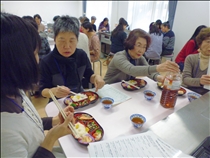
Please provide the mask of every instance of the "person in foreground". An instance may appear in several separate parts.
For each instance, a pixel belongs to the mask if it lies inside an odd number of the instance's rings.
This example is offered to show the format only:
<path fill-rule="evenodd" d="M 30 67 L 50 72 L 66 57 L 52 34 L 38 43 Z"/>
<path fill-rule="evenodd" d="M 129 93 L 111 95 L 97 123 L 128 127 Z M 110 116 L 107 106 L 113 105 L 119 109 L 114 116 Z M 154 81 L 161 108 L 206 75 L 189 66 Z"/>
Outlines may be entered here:
<path fill-rule="evenodd" d="M 87 82 L 94 84 L 96 91 L 104 86 L 105 83 L 102 77 L 99 75 L 94 74 L 92 69 L 91 64 L 86 53 L 81 49 L 75 48 L 77 47 L 79 32 L 79 22 L 77 18 L 73 17 L 65 16 L 61 16 L 54 24 L 53 29 L 55 34 L 54 38 L 55 42 L 55 46 L 53 51 L 44 58 L 41 63 L 41 73 L 40 86 L 41 84 L 40 90 L 43 97 L 50 97 L 49 92 L 48 94 L 49 88 L 57 98 L 61 98 L 65 97 L 71 93 L 71 91 L 78 93 L 83 91 L 82 82 L 83 77 L 89 81 Z"/>
<path fill-rule="evenodd" d="M 150 35 L 143 30 L 141 29 L 133 29 L 135 30 L 131 31 L 128 37 L 125 41 L 124 46 L 125 46 L 125 50 L 123 51 L 117 52 L 114 56 L 108 67 L 108 69 L 104 78 L 106 84 L 109 84 L 119 82 L 122 80 L 128 80 L 138 76 L 147 76 L 154 80 L 158 80 L 156 81 L 162 82 L 164 78 L 164 76 L 159 75 L 158 71 L 159 72 L 168 72 L 166 71 L 175 72 L 179 72 L 179 66 L 175 63 L 167 60 L 167 61 L 163 63 L 158 65 L 150 66 L 149 65 L 143 55 L 149 46 L 151 42 L 151 40 Z"/>
<path fill-rule="evenodd" d="M 192 36 L 184 46 L 178 54 L 175 60 L 175 62 L 180 66 L 180 70 L 182 73 L 184 66 L 184 62 L 186 58 L 189 54 L 196 54 L 200 53 L 198 51 L 198 46 L 197 46 L 195 38 L 196 38 L 196 37 L 199 33 L 202 28 L 206 28 L 206 26 L 205 25 L 201 25 L 199 26 L 198 26 Z"/>
<path fill-rule="evenodd" d="M 203 28 L 200 32 L 196 37 L 196 42 L 198 46 L 200 51 L 198 54 L 194 54 L 188 55 L 186 59 L 184 64 L 183 77 L 183 86 L 187 87 L 187 88 L 196 92 L 200 94 L 203 94 L 210 91 L 202 87 L 205 85 L 210 85 L 210 74 L 207 74 L 208 67 L 210 60 L 210 27 L 206 27 L 208 28 Z"/>
<path fill-rule="evenodd" d="M 68 117 L 64 120 L 60 113 L 55 117 L 49 117 L 41 118 L 33 105 L 25 93 L 27 90 L 31 89 L 33 83 L 37 83 L 38 77 L 38 64 L 39 60 L 38 53 L 41 43 L 39 35 L 36 29 L 29 23 L 20 17 L 6 13 L 1 13 L 1 45 L 2 43 L 1 52 L 1 157 L 15 157 L 50 158 L 54 158 L 56 154 L 60 157 L 65 155 L 62 153 L 53 153 L 53 149 L 54 143 L 61 137 L 72 133 L 67 124 L 70 122 L 74 123 L 73 115 L 74 109 L 69 106 L 64 109 L 67 116 Z M 44 130 L 49 130 L 45 137 Z"/>

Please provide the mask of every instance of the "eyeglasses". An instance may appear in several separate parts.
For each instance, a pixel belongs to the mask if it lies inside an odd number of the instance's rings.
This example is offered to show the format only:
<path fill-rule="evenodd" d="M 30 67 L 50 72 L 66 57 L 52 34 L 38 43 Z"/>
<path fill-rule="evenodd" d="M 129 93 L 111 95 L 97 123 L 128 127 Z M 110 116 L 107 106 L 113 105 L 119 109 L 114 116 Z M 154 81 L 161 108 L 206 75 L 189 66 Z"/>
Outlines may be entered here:
<path fill-rule="evenodd" d="M 139 48 L 146 49 L 148 47 L 144 46 L 143 46 L 139 44 L 135 45 L 137 44 L 133 45 Z"/>

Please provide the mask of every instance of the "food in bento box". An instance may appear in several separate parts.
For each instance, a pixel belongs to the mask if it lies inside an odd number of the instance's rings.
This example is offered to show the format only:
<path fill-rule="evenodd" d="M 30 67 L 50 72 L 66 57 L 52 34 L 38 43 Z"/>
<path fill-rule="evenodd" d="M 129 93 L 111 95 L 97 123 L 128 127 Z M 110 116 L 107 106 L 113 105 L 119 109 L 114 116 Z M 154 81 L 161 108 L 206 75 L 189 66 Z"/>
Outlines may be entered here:
<path fill-rule="evenodd" d="M 85 120 L 90 120 L 94 118 L 86 114 L 83 114 L 79 116 L 78 119 Z"/>
<path fill-rule="evenodd" d="M 84 135 L 88 134 L 89 129 L 84 126 L 84 125 L 79 122 L 78 121 L 75 125 L 76 132 L 77 132 L 81 139 Z"/>
<path fill-rule="evenodd" d="M 75 102 L 81 101 L 82 100 L 87 99 L 87 96 L 88 95 L 79 93 L 73 96 L 71 96 L 71 99 Z"/>
<path fill-rule="evenodd" d="M 99 130 L 96 130 L 93 134 L 94 139 L 97 140 L 101 139 L 102 133 L 102 131 L 98 129 Z"/>
<path fill-rule="evenodd" d="M 131 84 L 135 85 L 136 83 L 137 85 L 137 81 L 133 80 L 132 80 L 127 81 Z"/>

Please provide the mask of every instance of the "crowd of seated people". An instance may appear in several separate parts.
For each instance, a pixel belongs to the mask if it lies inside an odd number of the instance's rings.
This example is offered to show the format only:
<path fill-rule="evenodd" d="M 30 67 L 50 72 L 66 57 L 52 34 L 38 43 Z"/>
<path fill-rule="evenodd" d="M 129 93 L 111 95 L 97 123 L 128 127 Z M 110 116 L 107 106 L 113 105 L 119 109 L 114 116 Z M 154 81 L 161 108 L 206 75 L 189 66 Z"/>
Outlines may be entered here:
<path fill-rule="evenodd" d="M 96 92 L 106 84 L 110 84 L 132 79 L 138 76 L 147 76 L 155 81 L 163 82 L 165 76 L 160 73 L 169 72 L 180 73 L 180 66 L 175 62 L 168 60 L 162 63 L 158 63 L 150 66 L 144 56 L 150 55 L 168 55 L 173 53 L 175 38 L 173 31 L 170 30 L 170 26 L 168 22 L 161 23 L 161 31 L 160 31 L 158 22 L 151 23 L 149 33 L 139 28 L 133 29 L 127 37 L 124 31 L 128 24 L 124 18 L 120 18 L 118 24 L 111 34 L 112 36 L 113 45 L 120 42 L 114 42 L 121 39 L 120 48 L 115 51 L 113 58 L 107 68 L 107 71 L 104 78 L 94 73 L 91 63 L 99 59 L 100 51 L 100 41 L 93 27 L 94 22 L 90 22 L 88 18 L 83 19 L 80 26 L 79 20 L 75 17 L 71 17 L 67 15 L 58 17 L 54 22 L 53 28 L 55 45 L 52 51 L 48 49 L 44 54 L 40 53 L 44 47 L 39 34 L 43 29 L 41 22 L 41 17 L 37 15 L 33 17 L 25 16 L 21 18 L 17 16 L 5 13 L 1 13 L 2 36 L 1 37 L 2 48 L 1 53 L 2 60 L 1 65 L 1 84 L 2 86 L 1 91 L 2 107 L 1 112 L 5 112 L 2 116 L 3 129 L 2 136 L 2 154 L 6 157 L 44 157 L 54 157 L 53 146 L 56 140 L 63 136 L 72 133 L 68 128 L 69 121 L 74 122 L 73 117 L 74 108 L 68 106 L 65 110 L 67 117 L 66 121 L 62 118 L 60 112 L 56 117 L 41 119 L 36 112 L 28 117 L 20 118 L 10 114 L 13 113 L 21 114 L 24 110 L 20 105 L 24 102 L 27 106 L 35 111 L 35 109 L 30 101 L 25 95 L 25 91 L 29 90 L 35 83 L 40 82 L 40 92 L 43 97 L 50 98 L 49 91 L 50 89 L 56 98 L 62 98 L 68 96 L 72 91 L 79 93 L 84 90 L 83 83 L 84 78 L 90 83 L 94 84 Z M 205 26 L 192 38 L 197 46 L 194 50 L 198 51 L 194 54 L 188 51 L 184 61 L 183 72 L 182 74 L 183 86 L 204 95 L 207 91 L 203 86 L 210 85 L 210 74 L 206 74 L 209 67 L 210 53 L 210 28 Z M 79 36 L 84 34 L 89 44 L 90 60 L 85 48 L 78 48 L 78 43 L 81 42 Z M 104 18 L 97 31 L 110 31 L 108 19 Z M 31 121 L 27 121 L 29 117 L 36 117 L 38 123 Z M 158 52 L 152 52 L 152 48 L 157 47 Z M 43 133 L 44 130 L 50 130 L 46 136 Z M 13 131 L 15 135 L 11 135 L 7 130 Z M 8 122 L 16 122 L 12 127 Z M 90 20 L 97 20 L 94 16 Z M 38 66 L 36 65 L 40 65 L 40 71 Z M 22 36 L 19 36 L 20 32 Z"/>

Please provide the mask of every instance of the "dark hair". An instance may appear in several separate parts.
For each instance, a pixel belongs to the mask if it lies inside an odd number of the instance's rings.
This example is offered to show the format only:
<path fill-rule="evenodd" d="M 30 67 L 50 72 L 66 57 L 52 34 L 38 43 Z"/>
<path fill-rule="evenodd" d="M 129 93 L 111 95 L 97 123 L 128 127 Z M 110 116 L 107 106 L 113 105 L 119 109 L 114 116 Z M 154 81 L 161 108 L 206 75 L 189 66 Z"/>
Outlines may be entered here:
<path fill-rule="evenodd" d="M 139 37 L 146 39 L 147 43 L 146 50 L 147 50 L 151 42 L 151 40 L 150 36 L 147 32 L 143 30 L 138 28 L 139 29 L 135 29 L 130 32 L 128 38 L 125 40 L 124 45 L 126 51 L 133 49 L 134 49 L 134 46 L 136 42 Z"/>
<path fill-rule="evenodd" d="M 105 21 L 109 21 L 108 18 L 104 18 L 102 22 L 101 22 L 99 26 L 102 25 Z M 107 25 L 109 25 L 108 22 Z"/>
<path fill-rule="evenodd" d="M 128 26 L 128 25 L 127 21 L 123 18 L 120 18 L 119 21 L 119 23 L 115 29 L 113 30 L 112 35 L 113 36 L 117 35 L 119 33 L 117 32 L 124 31 L 123 27 L 124 25 Z"/>
<path fill-rule="evenodd" d="M 40 15 L 39 14 L 35 14 L 34 16 L 34 20 L 36 17 L 41 20 L 39 21 L 42 21 L 42 19 Z"/>
<path fill-rule="evenodd" d="M 152 26 L 150 23 L 149 32 L 150 34 L 154 33 L 155 34 L 161 36 L 161 33 L 159 29 L 155 24 L 155 22 Z"/>
<path fill-rule="evenodd" d="M 84 29 L 89 29 L 88 33 L 89 32 L 93 32 L 93 28 L 91 23 L 89 22 L 84 22 L 83 24 L 82 22 L 82 27 L 86 28 Z"/>
<path fill-rule="evenodd" d="M 56 16 L 54 16 L 53 19 L 54 22 L 59 18 L 61 17 L 58 15 Z"/>
<path fill-rule="evenodd" d="M 71 32 L 75 34 L 78 40 L 79 32 L 79 22 L 77 18 L 68 16 L 67 14 L 66 16 L 62 16 L 56 20 L 53 26 L 54 36 L 55 39 L 57 35 L 61 32 Z"/>
<path fill-rule="evenodd" d="M 96 20 L 96 17 L 95 16 L 91 16 L 91 20 Z"/>
<path fill-rule="evenodd" d="M 196 37 L 196 42 L 199 47 L 200 47 L 200 46 L 204 40 L 205 40 L 210 37 L 210 27 L 205 28 L 201 29 L 199 33 Z"/>
<path fill-rule="evenodd" d="M 170 25 L 168 20 L 167 22 L 162 23 L 163 26 L 168 28 L 169 29 L 170 29 Z"/>
<path fill-rule="evenodd" d="M 155 23 L 158 28 L 161 29 L 162 22 L 159 18 L 158 21 L 157 19 Z"/>
<path fill-rule="evenodd" d="M 208 27 L 204 25 L 199 25 L 201 26 L 198 26 L 192 36 L 189 40 L 195 39 L 197 35 L 198 35 L 201 30 L 202 29 Z"/>
<path fill-rule="evenodd" d="M 23 16 L 22 18 L 31 24 L 37 29 L 35 30 L 38 30 L 38 26 L 36 22 L 32 16 Z"/>
<path fill-rule="evenodd" d="M 90 22 L 89 18 L 85 17 L 84 18 L 83 23 L 86 22 Z"/>
<path fill-rule="evenodd" d="M 35 53 L 34 55 L 35 50 L 40 48 L 40 37 L 37 30 L 30 24 L 20 17 L 18 16 L 7 13 L 1 13 L 1 97 L 12 96 L 20 96 L 19 89 L 26 90 L 32 89 L 33 84 L 37 83 L 38 79 L 38 64 L 35 58 Z"/>

